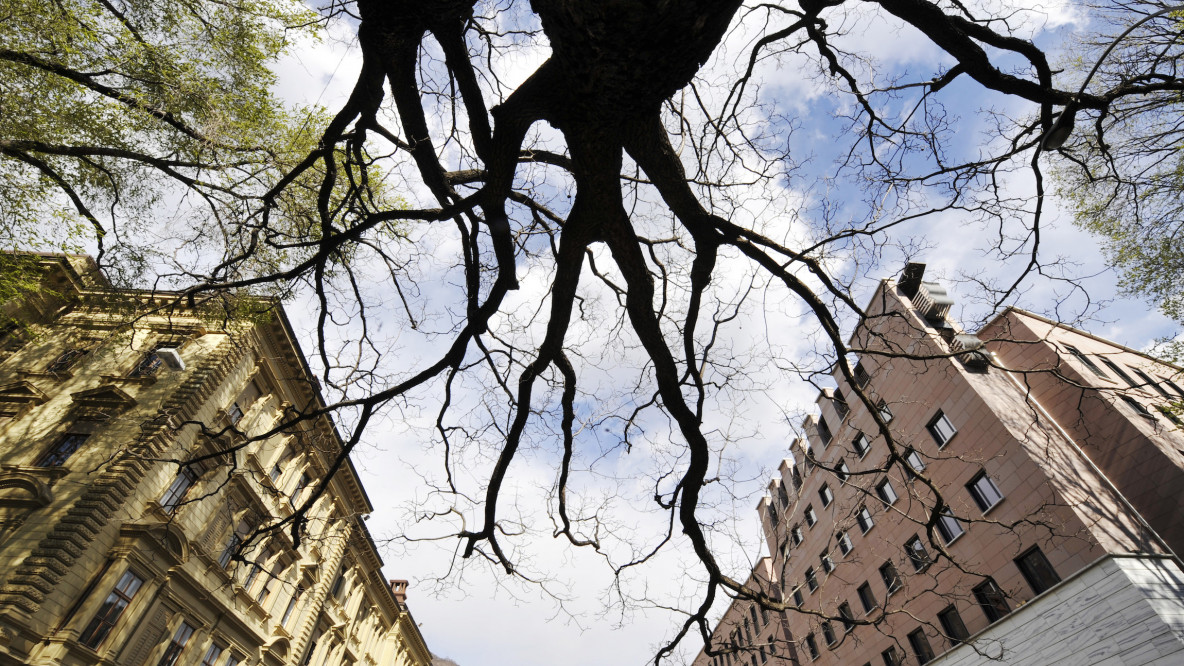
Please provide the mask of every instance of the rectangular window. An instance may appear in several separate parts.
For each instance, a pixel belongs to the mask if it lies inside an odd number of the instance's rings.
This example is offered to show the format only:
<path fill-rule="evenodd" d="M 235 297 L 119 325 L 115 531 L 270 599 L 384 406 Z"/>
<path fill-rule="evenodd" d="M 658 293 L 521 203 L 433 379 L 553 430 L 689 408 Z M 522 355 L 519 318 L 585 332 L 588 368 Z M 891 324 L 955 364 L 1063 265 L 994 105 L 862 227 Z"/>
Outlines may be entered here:
<path fill-rule="evenodd" d="M 225 666 L 237 666 L 240 662 L 240 658 L 236 655 L 232 653 L 232 654 L 228 656 Z"/>
<path fill-rule="evenodd" d="M 339 598 L 343 590 L 346 577 L 346 570 L 343 566 L 334 582 L 330 593 L 332 597 Z"/>
<path fill-rule="evenodd" d="M 852 543 L 846 531 L 840 531 L 836 536 L 836 541 L 840 551 L 844 556 L 850 553 L 853 548 Z"/>
<path fill-rule="evenodd" d="M 1033 547 L 1019 557 L 1015 559 L 1015 563 L 1034 592 L 1038 595 L 1060 582 L 1060 578 L 1042 552 L 1038 547 Z"/>
<path fill-rule="evenodd" d="M 805 572 L 805 578 L 807 586 L 812 593 L 818 589 L 818 584 L 813 567 L 808 567 Z"/>
<path fill-rule="evenodd" d="M 854 379 L 857 386 L 861 388 L 866 387 L 870 380 L 870 376 L 861 362 L 858 362 L 855 366 L 852 373 Z"/>
<path fill-rule="evenodd" d="M 811 659 L 814 660 L 818 659 L 819 655 L 819 651 L 813 633 L 806 635 L 805 640 L 806 646 Z"/>
<path fill-rule="evenodd" d="M 977 475 L 967 484 L 966 488 L 978 507 L 985 513 L 1004 498 L 984 470 Z"/>
<path fill-rule="evenodd" d="M 927 430 L 936 443 L 939 448 L 944 447 L 952 438 L 957 432 L 953 425 L 940 409 L 927 425 Z"/>
<path fill-rule="evenodd" d="M 167 648 L 156 666 L 174 666 L 178 659 L 194 632 L 195 629 L 182 620 L 181 624 L 173 635 Z"/>
<path fill-rule="evenodd" d="M 1184 397 L 1184 390 L 1180 386 L 1176 384 L 1170 379 L 1166 378 L 1162 378 L 1161 381 L 1171 387 L 1176 393 L 1182 397 Z"/>
<path fill-rule="evenodd" d="M 1116 375 L 1131 387 L 1136 388 L 1140 385 L 1135 381 L 1119 366 L 1108 359 L 1101 356 L 1100 360 Z"/>
<path fill-rule="evenodd" d="M 826 573 L 831 573 L 835 568 L 828 551 L 823 551 L 820 555 L 820 559 L 822 570 Z"/>
<path fill-rule="evenodd" d="M 795 524 L 791 530 L 790 535 L 791 541 L 793 546 L 800 545 L 803 540 L 803 535 L 802 530 L 800 526 Z"/>
<path fill-rule="evenodd" d="M 804 516 L 808 527 L 812 527 L 817 521 L 817 517 L 812 505 L 807 505 L 804 511 Z"/>
<path fill-rule="evenodd" d="M 818 435 L 824 450 L 834 437 L 824 418 L 819 417 L 816 426 Z"/>
<path fill-rule="evenodd" d="M 994 623 L 1011 612 L 1003 592 L 992 578 L 988 578 L 982 583 L 973 589 L 974 597 L 986 616 L 989 622 Z"/>
<path fill-rule="evenodd" d="M 1162 397 L 1170 399 L 1172 398 L 1171 394 L 1160 384 L 1154 380 L 1147 374 L 1136 368 L 1130 368 L 1140 379 L 1142 383 L 1141 386 L 1149 387 L 1159 393 Z"/>
<path fill-rule="evenodd" d="M 865 611 L 869 613 L 877 607 L 877 602 L 872 592 L 869 584 L 865 581 L 857 590 L 857 594 Z"/>
<path fill-rule="evenodd" d="M 835 389 L 832 402 L 840 420 L 844 419 L 850 412 L 850 409 L 841 390 Z"/>
<path fill-rule="evenodd" d="M 224 650 L 224 648 L 216 643 L 211 643 L 206 652 L 201 663 L 201 666 L 214 666 Z"/>
<path fill-rule="evenodd" d="M 1121 395 L 1120 398 L 1129 406 L 1141 416 L 1151 420 L 1156 420 L 1149 410 L 1138 401 L 1127 395 Z"/>
<path fill-rule="evenodd" d="M 883 479 L 876 487 L 876 494 L 885 505 L 892 505 L 897 501 L 898 496 L 891 484 L 889 479 Z"/>
<path fill-rule="evenodd" d="M 68 433 L 61 436 L 50 449 L 41 456 L 35 464 L 36 467 L 61 467 L 71 455 L 79 449 L 89 436 L 88 434 Z"/>
<path fill-rule="evenodd" d="M 899 589 L 902 585 L 899 575 L 894 565 L 891 561 L 887 561 L 878 568 L 883 581 L 889 594 Z"/>
<path fill-rule="evenodd" d="M 913 652 L 919 664 L 925 664 L 933 660 L 935 657 L 934 653 L 923 630 L 920 628 L 908 634 L 908 639 Z"/>
<path fill-rule="evenodd" d="M 850 470 L 844 460 L 840 460 L 836 467 L 836 475 L 841 484 L 846 484 L 850 477 Z"/>
<path fill-rule="evenodd" d="M 282 475 L 282 469 L 279 463 L 275 463 L 270 471 L 269 476 L 270 479 L 274 484 L 278 482 Z"/>
<path fill-rule="evenodd" d="M 838 607 L 838 613 L 843 624 L 845 633 L 853 630 L 855 626 L 854 621 L 854 616 L 851 607 L 847 602 L 843 602 Z"/>
<path fill-rule="evenodd" d="M 1157 410 L 1170 421 L 1177 426 L 1184 426 L 1184 421 L 1168 406 L 1157 406 Z"/>
<path fill-rule="evenodd" d="M 918 536 L 914 536 L 906 542 L 905 547 L 906 553 L 916 572 L 922 571 L 932 563 L 932 559 L 921 540 Z"/>
<path fill-rule="evenodd" d="M 94 617 L 81 634 L 78 640 L 83 645 L 92 649 L 97 649 L 113 628 L 142 585 L 143 581 L 139 576 L 129 570 L 123 574 L 115 587 L 105 600 Z"/>
<path fill-rule="evenodd" d="M 823 484 L 819 489 L 818 493 L 823 507 L 827 507 L 832 502 L 834 497 L 832 492 L 826 484 Z"/>
<path fill-rule="evenodd" d="M 792 479 L 794 486 L 795 490 L 800 489 L 803 484 L 803 479 L 800 471 L 796 465 L 792 468 Z"/>
<path fill-rule="evenodd" d="M 926 465 L 918 453 L 914 449 L 910 448 L 905 452 L 903 457 L 906 463 L 905 470 L 909 480 L 913 479 L 916 475 L 922 472 L 926 469 Z"/>
<path fill-rule="evenodd" d="M 947 508 L 938 518 L 936 526 L 943 539 L 946 544 L 950 544 L 957 538 L 962 535 L 964 531 L 959 522 L 949 512 Z"/>
<path fill-rule="evenodd" d="M 795 606 L 800 607 L 804 604 L 804 598 L 800 586 L 793 589 L 792 595 L 794 602 Z"/>
<path fill-rule="evenodd" d="M 894 646 L 891 646 L 881 653 L 885 666 L 903 666 L 903 656 L 899 650 Z"/>
<path fill-rule="evenodd" d="M 823 622 L 821 625 L 821 630 L 824 638 L 828 646 L 834 646 L 837 642 L 837 637 L 830 622 Z"/>
<path fill-rule="evenodd" d="M 866 534 L 874 525 L 874 522 L 870 513 L 865 506 L 861 506 L 857 512 L 857 520 L 862 532 Z"/>
<path fill-rule="evenodd" d="M 157 351 L 162 346 L 156 346 L 152 350 L 145 353 L 127 376 L 130 378 L 141 378 L 153 376 L 159 369 L 162 364 L 162 361 Z"/>
<path fill-rule="evenodd" d="M 237 402 L 233 402 L 227 410 L 227 418 L 232 425 L 236 425 L 242 418 L 244 414 L 243 410 Z"/>
<path fill-rule="evenodd" d="M 877 409 L 882 419 L 886 423 L 891 422 L 893 418 L 893 414 L 885 400 L 882 399 L 878 401 Z"/>
<path fill-rule="evenodd" d="M 1065 345 L 1066 351 L 1076 359 L 1082 363 L 1092 371 L 1097 377 L 1108 379 L 1110 378 L 1086 355 L 1075 347 L 1069 345 Z"/>
<path fill-rule="evenodd" d="M 281 619 L 281 626 L 286 626 L 294 610 L 299 603 L 304 592 L 303 586 L 297 588 L 294 594 L 289 600 Z"/>
<path fill-rule="evenodd" d="M 779 483 L 777 486 L 777 494 L 780 505 L 782 509 L 788 508 L 790 501 L 784 483 Z"/>
<path fill-rule="evenodd" d="M 159 502 L 162 509 L 167 513 L 171 513 L 180 505 L 198 477 L 196 472 L 190 465 L 182 468 Z"/>
<path fill-rule="evenodd" d="M 951 643 L 956 644 L 963 642 L 969 637 L 969 633 L 964 624 L 955 606 L 950 605 L 938 613 L 938 618 L 940 623 L 947 638 Z"/>
<path fill-rule="evenodd" d="M 52 374 L 64 373 L 70 369 L 80 358 L 88 353 L 88 350 L 75 348 L 66 350 L 54 359 L 46 368 L 46 372 Z"/>
<path fill-rule="evenodd" d="M 858 433 L 852 442 L 852 448 L 859 458 L 863 458 L 867 453 L 870 448 L 870 445 L 864 434 Z"/>
<path fill-rule="evenodd" d="M 303 492 L 307 486 L 311 484 L 311 477 L 306 473 L 302 473 L 300 478 L 289 499 L 290 506 L 294 509 L 298 506 L 299 501 Z"/>

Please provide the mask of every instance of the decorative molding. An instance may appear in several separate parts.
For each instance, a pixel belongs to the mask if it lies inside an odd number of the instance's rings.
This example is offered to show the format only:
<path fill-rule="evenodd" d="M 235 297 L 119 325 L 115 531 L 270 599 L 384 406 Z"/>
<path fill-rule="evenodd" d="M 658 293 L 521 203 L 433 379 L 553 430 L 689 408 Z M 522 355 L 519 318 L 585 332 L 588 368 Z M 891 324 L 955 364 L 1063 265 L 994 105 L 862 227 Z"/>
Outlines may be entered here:
<path fill-rule="evenodd" d="M 73 415 L 76 420 L 83 421 L 105 421 L 126 411 L 136 405 L 137 401 L 121 389 L 111 384 L 107 384 L 95 388 L 70 394 L 73 404 Z"/>

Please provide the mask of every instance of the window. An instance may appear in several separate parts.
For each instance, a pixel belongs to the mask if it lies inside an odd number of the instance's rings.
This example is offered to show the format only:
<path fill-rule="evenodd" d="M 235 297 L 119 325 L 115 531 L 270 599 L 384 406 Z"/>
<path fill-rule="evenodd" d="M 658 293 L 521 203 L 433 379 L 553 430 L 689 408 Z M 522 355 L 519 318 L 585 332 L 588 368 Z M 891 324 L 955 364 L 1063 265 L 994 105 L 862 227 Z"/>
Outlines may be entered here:
<path fill-rule="evenodd" d="M 1130 368 L 1140 379 L 1142 383 L 1141 386 L 1148 386 L 1165 398 L 1172 398 L 1171 394 L 1160 384 L 1154 380 L 1147 374 L 1136 368 Z"/>
<path fill-rule="evenodd" d="M 808 652 L 812 660 L 818 659 L 819 655 L 819 651 L 813 634 L 812 633 L 805 636 L 805 641 Z"/>
<path fill-rule="evenodd" d="M 182 621 L 180 625 L 172 637 L 169 644 L 157 665 L 158 666 L 174 666 L 183 650 L 194 632 L 194 628 Z"/>
<path fill-rule="evenodd" d="M 1170 421 L 1177 426 L 1184 426 L 1184 421 L 1173 411 L 1171 407 L 1165 406 L 1157 406 L 1157 410 Z"/>
<path fill-rule="evenodd" d="M 1120 397 L 1123 401 L 1140 415 L 1151 420 L 1155 420 L 1155 418 L 1148 409 L 1139 402 L 1130 396 L 1126 395 L 1121 395 Z"/>
<path fill-rule="evenodd" d="M 818 589 L 818 585 L 815 573 L 812 567 L 808 567 L 805 572 L 806 583 L 810 591 L 813 592 Z"/>
<path fill-rule="evenodd" d="M 872 592 L 869 584 L 865 582 L 857 588 L 857 594 L 863 607 L 866 612 L 870 612 L 876 608 L 878 604 Z"/>
<path fill-rule="evenodd" d="M 46 369 L 46 373 L 56 374 L 68 371 L 80 358 L 88 353 L 88 350 L 74 348 L 65 351 L 55 358 L 55 360 L 48 365 Z"/>
<path fill-rule="evenodd" d="M 982 471 L 971 480 L 966 486 L 968 491 L 978 507 L 985 513 L 996 504 L 1003 499 L 1002 495 L 985 471 Z"/>
<path fill-rule="evenodd" d="M 885 400 L 882 399 L 878 402 L 877 409 L 882 419 L 886 423 L 890 422 L 893 418 L 893 414 Z"/>
<path fill-rule="evenodd" d="M 849 479 L 851 474 L 848 465 L 841 459 L 836 466 L 836 475 L 842 484 L 845 484 Z"/>
<path fill-rule="evenodd" d="M 282 470 L 280 465 L 277 461 L 273 466 L 269 473 L 269 477 L 273 484 L 278 482 L 282 475 Z"/>
<path fill-rule="evenodd" d="M 927 425 L 927 430 L 935 441 L 939 448 L 944 447 L 957 432 L 947 417 L 939 410 Z"/>
<path fill-rule="evenodd" d="M 228 541 L 220 555 L 218 562 L 221 568 L 225 569 L 229 566 L 236 551 L 242 543 L 242 539 L 237 532 L 232 532 L 229 537 Z"/>
<path fill-rule="evenodd" d="M 198 477 L 196 473 L 190 465 L 182 468 L 159 502 L 162 509 L 167 513 L 171 513 L 179 506 L 190 489 Z"/>
<path fill-rule="evenodd" d="M 988 578 L 982 583 L 973 589 L 974 597 L 986 616 L 989 622 L 993 623 L 1010 613 L 1010 608 L 1003 592 L 992 578 Z"/>
<path fill-rule="evenodd" d="M 858 362 L 855 366 L 852 373 L 857 386 L 861 388 L 866 387 L 870 380 L 870 376 L 864 367 L 862 362 Z"/>
<path fill-rule="evenodd" d="M 332 597 L 339 598 L 343 590 L 346 576 L 346 570 L 343 566 L 334 582 L 330 593 Z"/>
<path fill-rule="evenodd" d="M 906 542 L 905 547 L 906 553 L 913 566 L 915 571 L 922 571 L 932 563 L 932 559 L 921 540 L 918 536 L 914 536 Z"/>
<path fill-rule="evenodd" d="M 1065 347 L 1066 351 L 1079 361 L 1085 365 L 1097 376 L 1101 378 L 1110 379 L 1091 359 L 1078 349 L 1072 346 L 1066 345 Z"/>
<path fill-rule="evenodd" d="M 206 652 L 201 663 L 201 666 L 214 666 L 221 655 L 225 648 L 215 643 L 211 643 Z"/>
<path fill-rule="evenodd" d="M 885 505 L 890 505 L 896 502 L 898 498 L 898 496 L 891 484 L 889 479 L 883 479 L 876 487 L 876 494 Z"/>
<path fill-rule="evenodd" d="M 295 592 L 289 600 L 281 619 L 281 626 L 286 626 L 294 610 L 299 603 L 304 592 L 303 586 L 297 587 Z"/>
<path fill-rule="evenodd" d="M 808 527 L 812 527 L 817 521 L 817 517 L 812 505 L 807 505 L 804 511 L 804 516 Z"/>
<path fill-rule="evenodd" d="M 804 602 L 804 598 L 800 586 L 793 589 L 792 596 L 796 607 L 800 607 Z"/>
<path fill-rule="evenodd" d="M 854 621 L 854 616 L 851 607 L 847 602 L 843 602 L 838 607 L 838 613 L 843 624 L 845 633 L 853 630 L 855 626 Z"/>
<path fill-rule="evenodd" d="M 826 573 L 831 573 L 834 569 L 834 565 L 828 551 L 822 551 L 820 555 L 820 559 L 822 570 Z"/>
<path fill-rule="evenodd" d="M 887 561 L 878 568 L 883 581 L 889 594 L 899 589 L 902 585 L 899 575 L 894 565 L 891 561 Z"/>
<path fill-rule="evenodd" d="M 759 627 L 757 612 L 755 604 L 749 606 L 750 613 L 753 627 Z"/>
<path fill-rule="evenodd" d="M 236 425 L 242 418 L 244 414 L 243 410 L 237 402 L 233 402 L 227 410 L 227 417 L 232 425 Z"/>
<path fill-rule="evenodd" d="M 841 390 L 835 389 L 832 403 L 841 421 L 850 413 L 850 409 Z"/>
<path fill-rule="evenodd" d="M 819 489 L 818 493 L 823 507 L 827 507 L 832 502 L 834 497 L 832 492 L 826 484 L 823 484 Z"/>
<path fill-rule="evenodd" d="M 1060 582 L 1060 578 L 1042 552 L 1038 547 L 1032 547 L 1014 561 L 1035 594 L 1040 594 Z"/>
<path fill-rule="evenodd" d="M 959 522 L 950 514 L 948 509 L 945 509 L 939 517 L 936 526 L 943 539 L 946 544 L 950 544 L 957 538 L 962 535 L 964 531 Z"/>
<path fill-rule="evenodd" d="M 240 658 L 236 655 L 232 653 L 232 654 L 228 656 L 225 666 L 237 666 L 240 662 Z"/>
<path fill-rule="evenodd" d="M 935 657 L 934 653 L 923 630 L 919 628 L 908 634 L 909 642 L 919 664 L 925 664 L 934 659 Z"/>
<path fill-rule="evenodd" d="M 1106 358 L 1103 357 L 1099 359 L 1116 375 L 1131 387 L 1136 388 L 1140 385 L 1135 381 L 1119 366 Z"/>
<path fill-rule="evenodd" d="M 789 506 L 790 501 L 784 484 L 780 483 L 777 487 L 777 495 L 781 508 L 784 509 Z"/>
<path fill-rule="evenodd" d="M 823 622 L 821 625 L 821 630 L 824 638 L 828 646 L 833 646 L 838 642 L 836 635 L 830 622 Z"/>
<path fill-rule="evenodd" d="M 803 479 L 800 471 L 795 465 L 792 469 L 792 478 L 795 490 L 801 488 L 803 484 Z"/>
<path fill-rule="evenodd" d="M 906 464 L 905 471 L 910 480 L 918 474 L 926 469 L 926 465 L 918 453 L 914 449 L 910 448 L 905 451 L 903 458 Z"/>
<path fill-rule="evenodd" d="M 94 617 L 81 634 L 78 640 L 83 645 L 92 649 L 97 649 L 115 625 L 142 585 L 143 581 L 139 576 L 129 570 L 123 574 L 115 587 L 105 600 Z"/>
<path fill-rule="evenodd" d="M 840 531 L 835 537 L 840 551 L 844 556 L 850 553 L 853 547 L 852 543 L 846 531 Z"/>
<path fill-rule="evenodd" d="M 795 524 L 791 530 L 790 535 L 791 541 L 793 546 L 800 545 L 803 540 L 803 534 L 800 525 Z"/>
<path fill-rule="evenodd" d="M 852 442 L 852 448 L 859 458 L 863 458 L 867 453 L 870 448 L 870 445 L 867 439 L 862 433 L 858 433 Z"/>
<path fill-rule="evenodd" d="M 55 444 L 41 456 L 34 465 L 38 467 L 60 467 L 88 438 L 89 434 L 67 433 L 57 440 Z"/>
<path fill-rule="evenodd" d="M 874 523 L 871 515 L 866 508 L 866 506 L 861 506 L 857 512 L 857 520 L 862 532 L 866 534 L 874 525 Z"/>
<path fill-rule="evenodd" d="M 1170 379 L 1162 378 L 1161 381 L 1169 386 L 1178 394 L 1184 398 L 1184 390 Z"/>
<path fill-rule="evenodd" d="M 969 637 L 969 633 L 954 605 L 950 605 L 938 613 L 938 618 L 945 634 L 951 643 L 957 644 L 963 642 Z"/>
<path fill-rule="evenodd" d="M 833 438 L 833 435 L 825 419 L 820 417 L 817 422 L 816 426 L 819 438 L 820 438 L 823 449 L 830 443 Z"/>
<path fill-rule="evenodd" d="M 895 646 L 891 646 L 881 653 L 885 666 L 903 666 L 903 656 L 900 651 Z"/>
<path fill-rule="evenodd" d="M 141 378 L 153 376 L 159 369 L 162 363 L 157 350 L 162 346 L 157 346 L 150 351 L 145 353 L 144 355 L 128 375 L 129 378 Z"/>
<path fill-rule="evenodd" d="M 311 484 L 311 478 L 306 472 L 301 474 L 301 476 L 297 484 L 289 498 L 289 504 L 294 509 L 296 508 L 303 492 L 307 486 Z"/>

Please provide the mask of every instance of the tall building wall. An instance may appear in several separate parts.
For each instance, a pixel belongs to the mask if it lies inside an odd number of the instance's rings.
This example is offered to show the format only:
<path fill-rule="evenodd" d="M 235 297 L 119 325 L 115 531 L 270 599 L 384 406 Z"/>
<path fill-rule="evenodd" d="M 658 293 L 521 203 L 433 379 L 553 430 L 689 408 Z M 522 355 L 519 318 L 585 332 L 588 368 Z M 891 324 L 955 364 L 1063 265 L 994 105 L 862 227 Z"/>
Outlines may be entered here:
<path fill-rule="evenodd" d="M 326 474 L 342 447 L 330 419 L 322 415 L 280 428 L 295 416 L 324 406 L 278 305 L 261 300 L 239 302 L 246 317 L 223 327 L 218 317 L 144 293 L 112 290 L 100 279 L 77 271 L 86 262 L 46 256 L 41 261 L 52 296 L 35 303 L 4 304 L 7 320 L 22 323 L 0 343 L 6 352 L 0 371 L 0 663 L 236 666 L 240 664 L 357 664 L 426 666 L 432 659 L 402 600 L 382 577 L 382 562 L 362 520 L 373 509 L 349 461 L 326 483 Z M 177 351 L 186 368 L 170 370 L 161 347 Z M 291 521 L 300 522 L 297 541 Z"/>

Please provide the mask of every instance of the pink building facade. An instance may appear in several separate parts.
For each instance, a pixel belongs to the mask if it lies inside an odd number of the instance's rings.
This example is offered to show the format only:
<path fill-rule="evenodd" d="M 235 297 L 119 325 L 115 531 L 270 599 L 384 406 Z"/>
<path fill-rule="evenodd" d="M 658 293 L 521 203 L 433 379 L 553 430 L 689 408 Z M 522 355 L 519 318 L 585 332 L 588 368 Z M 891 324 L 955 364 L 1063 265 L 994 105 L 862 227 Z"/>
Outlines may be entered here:
<path fill-rule="evenodd" d="M 836 388 L 822 391 L 812 414 L 758 507 L 770 556 L 764 564 L 777 594 L 791 607 L 751 640 L 740 640 L 728 618 L 743 615 L 747 601 L 736 601 L 694 666 L 763 666 L 768 663 L 882 665 L 940 663 L 1111 663 L 1184 664 L 1184 580 L 1176 555 L 1184 549 L 1184 436 L 1171 405 L 1184 402 L 1179 368 L 1077 330 L 1016 309 L 1008 309 L 974 335 L 964 332 L 946 318 L 951 301 L 939 285 L 922 281 L 923 266 L 913 264 L 899 281 L 883 281 L 849 346 L 860 351 L 850 382 L 836 370 Z M 1096 615 L 1109 629 L 1072 621 Z"/>

